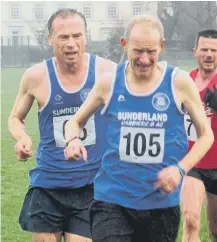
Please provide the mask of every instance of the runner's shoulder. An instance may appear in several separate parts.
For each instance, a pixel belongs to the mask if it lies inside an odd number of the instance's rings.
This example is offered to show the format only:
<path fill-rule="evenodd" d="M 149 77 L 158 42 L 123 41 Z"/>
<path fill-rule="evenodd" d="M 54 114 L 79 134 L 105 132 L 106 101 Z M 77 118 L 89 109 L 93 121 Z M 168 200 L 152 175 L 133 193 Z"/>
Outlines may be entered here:
<path fill-rule="evenodd" d="M 34 88 L 41 84 L 43 82 L 47 75 L 45 61 L 38 63 L 27 69 L 24 73 L 22 77 L 22 82 L 29 87 Z"/>
<path fill-rule="evenodd" d="M 97 56 L 96 57 L 96 70 L 99 75 L 101 75 L 101 73 L 112 72 L 114 72 L 116 70 L 117 66 L 118 65 L 114 62 L 110 60 Z"/>

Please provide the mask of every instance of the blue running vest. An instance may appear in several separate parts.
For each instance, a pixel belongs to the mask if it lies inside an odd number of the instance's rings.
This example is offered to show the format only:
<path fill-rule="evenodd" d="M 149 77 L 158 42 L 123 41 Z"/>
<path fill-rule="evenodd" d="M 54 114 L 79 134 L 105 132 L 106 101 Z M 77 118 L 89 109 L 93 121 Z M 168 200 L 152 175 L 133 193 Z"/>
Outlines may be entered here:
<path fill-rule="evenodd" d="M 46 61 L 50 90 L 47 102 L 43 108 L 38 113 L 40 136 L 40 142 L 37 149 L 36 158 L 37 162 L 36 167 L 30 170 L 29 174 L 31 187 L 55 188 L 78 188 L 93 183 L 93 180 L 101 164 L 103 152 L 102 147 L 103 142 L 102 142 L 104 130 L 103 129 L 103 118 L 100 113 L 100 110 L 88 121 L 82 132 L 80 137 L 86 148 L 88 153 L 88 163 L 82 160 L 76 161 L 67 161 L 64 155 L 64 149 L 65 141 L 63 132 L 66 122 L 74 115 L 86 98 L 95 83 L 95 62 L 96 56 L 89 55 L 89 67 L 87 75 L 80 89 L 73 92 L 65 91 L 58 79 L 58 76 L 53 58 Z"/>
<path fill-rule="evenodd" d="M 164 168 L 176 164 L 186 155 L 188 147 L 187 137 L 184 125 L 184 113 L 178 107 L 174 97 L 173 74 L 178 70 L 164 62 L 164 70 L 157 86 L 153 91 L 145 95 L 141 94 L 136 95 L 132 93 L 127 86 L 125 73 L 127 62 L 124 64 L 119 64 L 117 70 L 112 92 L 110 100 L 102 111 L 106 119 L 109 124 L 105 134 L 106 138 L 105 142 L 106 150 L 102 161 L 102 165 L 95 179 L 95 199 L 97 200 L 120 205 L 129 208 L 141 210 L 171 207 L 179 204 L 181 183 L 173 193 L 169 194 L 164 193 L 154 186 L 157 179 L 157 174 Z"/>

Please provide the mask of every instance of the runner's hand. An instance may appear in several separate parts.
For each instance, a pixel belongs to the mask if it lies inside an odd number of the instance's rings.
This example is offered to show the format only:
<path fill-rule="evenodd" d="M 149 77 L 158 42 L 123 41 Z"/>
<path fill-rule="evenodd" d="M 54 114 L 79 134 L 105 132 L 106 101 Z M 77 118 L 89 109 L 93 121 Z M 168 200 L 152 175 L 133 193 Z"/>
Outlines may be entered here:
<path fill-rule="evenodd" d="M 86 162 L 87 160 L 87 152 L 84 146 L 79 138 L 76 138 L 69 142 L 69 143 L 65 149 L 64 152 L 66 159 L 71 160 L 80 160 L 78 159 L 83 158 Z"/>
<path fill-rule="evenodd" d="M 32 157 L 33 154 L 32 149 L 32 142 L 30 137 L 28 136 L 26 136 L 26 137 L 18 141 L 17 142 L 15 145 L 15 149 L 16 155 L 19 160 L 24 161 L 28 160 L 29 157 Z"/>
<path fill-rule="evenodd" d="M 182 177 L 178 168 L 179 167 L 174 166 L 170 166 L 161 170 L 158 174 L 158 180 L 155 185 L 156 185 L 156 187 L 160 188 L 163 192 L 170 193 L 174 191 L 176 189 L 180 182 Z"/>

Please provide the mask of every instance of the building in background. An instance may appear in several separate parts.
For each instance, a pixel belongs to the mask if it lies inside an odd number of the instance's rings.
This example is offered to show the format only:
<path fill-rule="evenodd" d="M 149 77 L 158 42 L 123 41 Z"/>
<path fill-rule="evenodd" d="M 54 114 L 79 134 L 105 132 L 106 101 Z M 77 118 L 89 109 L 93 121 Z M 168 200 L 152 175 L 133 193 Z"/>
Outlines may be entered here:
<path fill-rule="evenodd" d="M 17 66 L 25 66 L 49 58 L 53 55 L 52 48 L 48 45 L 46 24 L 50 16 L 57 10 L 61 8 L 74 8 L 83 13 L 86 17 L 88 26 L 87 33 L 88 42 L 87 47 L 87 51 L 118 62 L 122 51 L 119 41 L 121 36 L 124 32 L 124 25 L 135 15 L 146 13 L 157 15 L 163 23 L 166 41 L 165 51 L 162 52 L 161 58 L 178 65 L 184 65 L 192 66 L 194 58 L 192 51 L 194 45 L 195 37 L 200 30 L 211 28 L 216 29 L 217 23 L 217 1 L 199 1 L 195 2 L 189 1 L 106 1 L 69 1 L 67 2 L 59 0 L 59 2 L 41 1 L 29 2 L 19 1 L 1 1 L 1 54 L 2 66 L 6 67 Z"/>
<path fill-rule="evenodd" d="M 94 1 L 80 2 L 73 1 L 69 2 L 50 2 L 45 1 L 35 2 L 17 2 L 5 1 L 2 2 L 1 25 L 1 34 L 3 37 L 3 45 L 6 40 L 11 45 L 21 45 L 24 43 L 18 43 L 24 41 L 30 41 L 29 45 L 37 45 L 43 40 L 47 21 L 52 14 L 52 13 L 61 8 L 74 8 L 83 13 L 87 19 L 88 27 L 87 36 L 89 40 L 98 41 L 106 40 L 108 34 L 111 30 L 114 27 L 118 24 L 118 20 L 125 21 L 129 20 L 132 16 L 143 13 L 150 13 L 156 15 L 157 13 L 157 2 L 135 1 L 128 1 L 124 2 L 120 1 L 108 2 L 102 1 L 98 2 Z M 29 39 L 20 38 L 20 36 L 29 36 Z"/>

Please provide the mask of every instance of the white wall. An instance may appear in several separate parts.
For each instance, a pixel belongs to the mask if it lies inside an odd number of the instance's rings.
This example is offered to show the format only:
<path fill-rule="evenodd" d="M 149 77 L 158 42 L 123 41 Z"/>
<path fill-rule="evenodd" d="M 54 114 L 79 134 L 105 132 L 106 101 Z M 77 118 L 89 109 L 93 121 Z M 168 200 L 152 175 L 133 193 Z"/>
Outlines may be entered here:
<path fill-rule="evenodd" d="M 1 23 L 1 36 L 11 36 L 13 31 L 18 31 L 20 36 L 31 36 L 31 44 L 35 44 L 38 42 L 34 40 L 34 34 L 32 29 L 35 29 L 35 25 L 41 26 L 45 26 L 49 17 L 60 7 L 66 7 L 75 8 L 79 11 L 83 12 L 83 7 L 85 2 L 72 1 L 70 2 L 45 2 L 47 1 L 40 2 L 7 2 L 2 2 Z M 105 29 L 114 26 L 113 22 L 108 17 L 108 4 L 112 2 L 103 1 L 99 2 L 94 1 L 92 2 L 87 1 L 86 3 L 91 5 L 91 18 L 87 20 L 88 28 L 91 32 L 91 40 L 103 40 L 106 38 L 106 34 L 103 34 Z M 129 20 L 132 16 L 132 1 L 121 2 L 123 1 L 116 1 L 117 7 L 118 16 L 120 19 Z M 155 14 L 157 13 L 157 2 L 148 2 L 144 1 L 144 5 L 143 12 Z M 35 5 L 38 3 L 43 4 L 44 14 L 44 19 L 40 21 L 35 20 Z M 13 4 L 19 4 L 20 12 L 20 19 L 16 20 L 11 19 L 11 5 Z"/>

